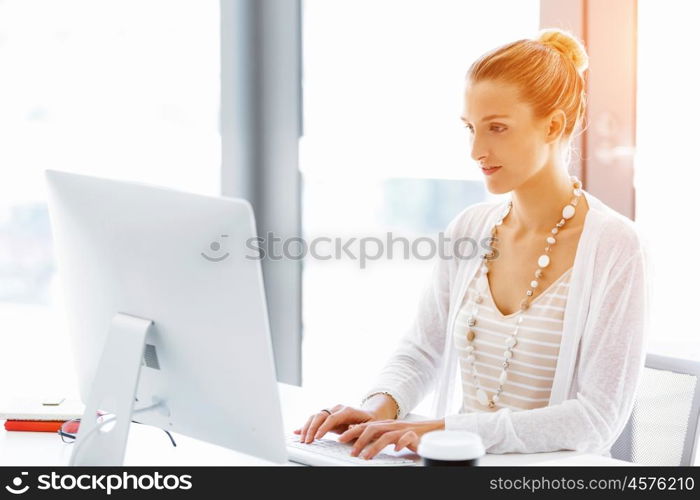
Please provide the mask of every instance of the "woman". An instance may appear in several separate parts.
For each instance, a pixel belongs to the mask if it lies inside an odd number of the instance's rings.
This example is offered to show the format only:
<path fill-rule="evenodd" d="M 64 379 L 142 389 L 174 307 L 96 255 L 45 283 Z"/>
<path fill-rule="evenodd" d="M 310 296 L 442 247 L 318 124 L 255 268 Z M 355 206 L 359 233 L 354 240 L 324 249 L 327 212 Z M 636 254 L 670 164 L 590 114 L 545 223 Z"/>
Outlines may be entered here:
<path fill-rule="evenodd" d="M 630 416 L 645 357 L 649 291 L 646 246 L 635 224 L 583 190 L 580 181 L 566 172 L 573 131 L 579 127 L 585 110 L 583 72 L 587 67 L 587 56 L 581 43 L 563 30 L 544 29 L 536 40 L 519 40 L 484 55 L 469 68 L 466 81 L 462 119 L 471 134 L 472 158 L 480 164 L 490 193 L 512 193 L 509 202 L 486 202 L 467 207 L 446 227 L 448 241 L 469 237 L 492 242 L 492 251 L 477 258 L 440 258 L 420 303 L 415 321 L 359 408 L 338 405 L 311 416 L 302 428 L 295 431 L 304 443 L 320 438 L 329 431 L 339 433 L 340 442 L 354 442 L 351 455 L 371 458 L 387 445 L 415 450 L 423 433 L 439 429 L 462 429 L 480 434 L 488 453 L 526 453 L 577 450 L 607 455 Z M 434 420 L 421 421 L 401 420 L 435 387 Z M 461 386 L 460 409 L 454 412 L 452 402 Z"/>

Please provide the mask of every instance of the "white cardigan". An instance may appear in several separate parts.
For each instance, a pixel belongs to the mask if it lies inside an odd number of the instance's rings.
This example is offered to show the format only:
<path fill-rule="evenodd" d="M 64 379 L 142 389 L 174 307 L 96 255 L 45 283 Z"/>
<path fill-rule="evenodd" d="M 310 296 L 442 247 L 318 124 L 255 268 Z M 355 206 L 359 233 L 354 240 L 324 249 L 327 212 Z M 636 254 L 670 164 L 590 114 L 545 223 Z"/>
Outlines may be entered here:
<path fill-rule="evenodd" d="M 645 359 L 648 340 L 649 302 L 651 295 L 649 260 L 646 239 L 635 224 L 584 190 L 589 207 L 576 252 L 565 313 L 561 344 L 548 406 L 531 410 L 513 411 L 505 407 L 493 412 L 460 413 L 460 381 L 456 353 L 449 334 L 469 283 L 478 268 L 481 254 L 488 250 L 487 241 L 492 227 L 505 208 L 507 201 L 480 203 L 467 207 L 451 221 L 444 234 L 453 242 L 462 236 L 478 241 L 479 249 L 474 258 L 468 258 L 472 246 L 463 247 L 459 257 L 438 258 L 432 276 L 421 297 L 413 324 L 381 371 L 374 385 L 364 396 L 379 392 L 389 392 L 399 404 L 399 418 L 405 417 L 434 388 L 433 418 L 445 418 L 446 428 L 467 430 L 479 434 L 488 453 L 530 453 L 563 450 L 575 450 L 610 456 L 610 448 L 621 433 L 630 416 Z"/>

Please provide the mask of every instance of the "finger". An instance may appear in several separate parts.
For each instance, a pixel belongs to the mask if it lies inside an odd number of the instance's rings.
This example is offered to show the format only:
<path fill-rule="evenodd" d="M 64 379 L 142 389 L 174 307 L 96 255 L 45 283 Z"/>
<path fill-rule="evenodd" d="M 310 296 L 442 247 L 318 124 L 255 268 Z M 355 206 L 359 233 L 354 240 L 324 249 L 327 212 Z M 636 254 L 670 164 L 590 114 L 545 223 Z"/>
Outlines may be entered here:
<path fill-rule="evenodd" d="M 318 428 L 322 423 L 328 416 L 328 412 L 321 412 L 316 414 L 312 420 L 310 425 L 305 436 L 305 441 L 303 442 L 309 443 L 313 441 L 315 435 Z"/>
<path fill-rule="evenodd" d="M 335 413 L 328 416 L 322 424 L 320 425 L 315 434 L 315 439 L 319 439 L 329 431 L 344 423 L 344 422 L 348 417 L 347 412 L 342 411 Z"/>
<path fill-rule="evenodd" d="M 395 451 L 399 451 L 408 445 L 410 441 L 410 432 L 413 432 L 411 431 L 410 431 L 403 434 L 396 443 L 395 447 L 394 448 Z"/>
<path fill-rule="evenodd" d="M 387 428 L 386 424 L 375 425 L 368 424 L 359 436 L 354 444 L 350 454 L 353 456 L 357 456 L 366 446 L 384 433 L 394 429 Z"/>
<path fill-rule="evenodd" d="M 383 420 L 379 421 L 374 421 L 358 424 L 341 435 L 338 440 L 342 442 L 348 442 L 354 439 L 358 439 L 355 444 L 356 447 L 362 444 L 359 440 L 360 436 L 364 433 L 368 426 L 371 426 L 376 429 L 382 429 L 382 433 L 389 430 L 396 430 L 398 426 L 404 424 L 399 423 L 394 420 Z M 357 451 L 361 449 L 360 447 Z"/>
<path fill-rule="evenodd" d="M 355 424 L 352 426 L 338 437 L 338 441 L 343 442 L 348 442 L 353 440 L 357 438 L 362 433 L 369 423 L 363 423 L 361 424 Z"/>
<path fill-rule="evenodd" d="M 371 421 L 361 422 L 349 425 L 346 431 L 341 434 L 337 439 L 341 442 L 347 442 L 351 441 L 359 436 L 364 430 L 368 425 L 388 424 L 393 425 L 397 423 L 395 419 L 387 420 Z"/>
<path fill-rule="evenodd" d="M 395 451 L 399 451 L 405 447 L 407 447 L 413 451 L 416 451 L 415 447 L 417 447 L 419 439 L 417 435 L 414 431 L 408 431 L 401 436 L 397 442 L 395 447 Z"/>
<path fill-rule="evenodd" d="M 394 443 L 400 439 L 404 431 L 398 430 L 396 431 L 387 432 L 382 435 L 375 441 L 365 448 L 361 455 L 364 459 L 371 459 L 389 444 Z"/>
<path fill-rule="evenodd" d="M 343 408 L 342 405 L 336 405 L 330 410 L 333 412 L 338 411 L 338 410 Z M 312 420 L 315 415 L 312 415 L 307 421 L 305 428 L 307 430 Z M 304 430 L 305 429 L 298 429 L 293 431 L 296 434 L 305 434 L 300 431 Z"/>
<path fill-rule="evenodd" d="M 305 436 L 313 418 L 313 415 L 307 419 L 307 421 L 302 428 L 300 434 L 300 442 L 304 442 Z"/>

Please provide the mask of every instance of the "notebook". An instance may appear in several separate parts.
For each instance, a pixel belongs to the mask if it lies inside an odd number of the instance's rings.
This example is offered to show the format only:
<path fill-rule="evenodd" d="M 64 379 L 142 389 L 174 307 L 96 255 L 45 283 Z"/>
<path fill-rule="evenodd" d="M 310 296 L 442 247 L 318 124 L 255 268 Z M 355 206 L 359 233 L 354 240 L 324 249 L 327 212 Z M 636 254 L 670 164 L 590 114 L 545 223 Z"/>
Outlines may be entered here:
<path fill-rule="evenodd" d="M 0 399 L 0 420 L 44 420 L 48 421 L 69 420 L 77 418 L 81 418 L 84 412 L 84 405 L 81 401 L 62 398 L 51 397 L 47 398 L 35 397 L 11 397 Z"/>

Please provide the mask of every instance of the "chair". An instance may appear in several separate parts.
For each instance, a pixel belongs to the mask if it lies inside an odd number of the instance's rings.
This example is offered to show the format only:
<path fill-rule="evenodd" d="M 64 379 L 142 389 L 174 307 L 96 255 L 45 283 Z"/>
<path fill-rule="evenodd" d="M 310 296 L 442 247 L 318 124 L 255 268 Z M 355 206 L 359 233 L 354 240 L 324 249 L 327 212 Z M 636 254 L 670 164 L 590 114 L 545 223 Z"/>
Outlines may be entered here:
<path fill-rule="evenodd" d="M 663 466 L 692 466 L 695 462 L 699 434 L 698 429 L 700 406 L 700 362 L 654 354 L 647 354 L 642 376 L 631 415 L 622 433 L 610 449 L 611 457 L 644 465 Z"/>

